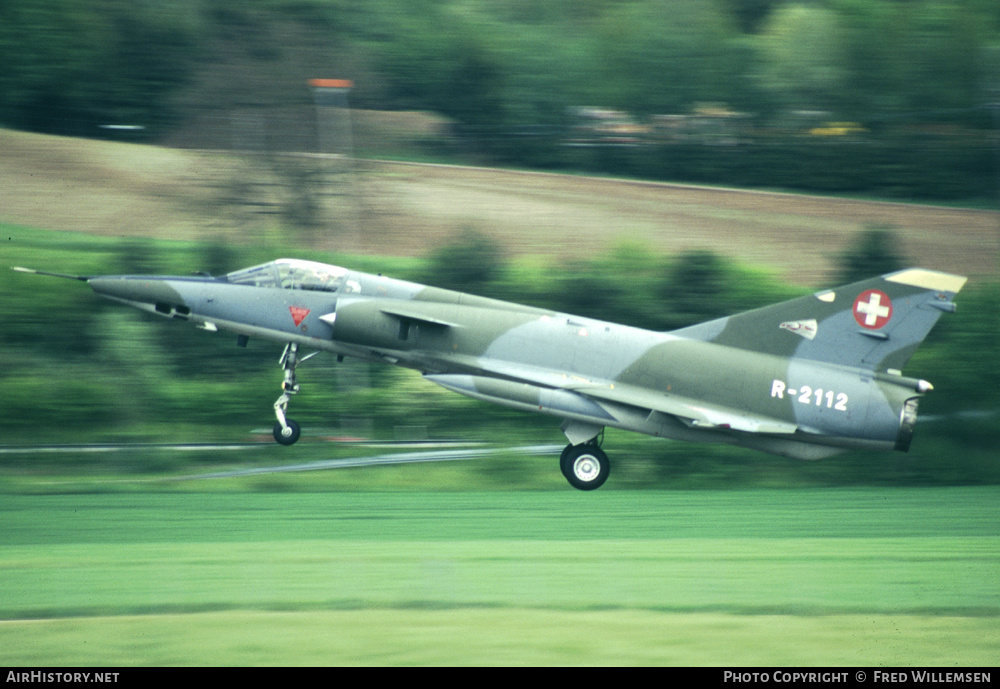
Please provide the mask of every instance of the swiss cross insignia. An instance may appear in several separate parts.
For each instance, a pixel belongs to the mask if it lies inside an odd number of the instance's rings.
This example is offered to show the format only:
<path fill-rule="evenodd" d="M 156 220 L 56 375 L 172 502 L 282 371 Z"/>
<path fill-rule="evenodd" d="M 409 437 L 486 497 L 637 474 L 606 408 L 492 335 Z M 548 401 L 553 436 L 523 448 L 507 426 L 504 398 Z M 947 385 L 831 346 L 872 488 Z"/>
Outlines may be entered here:
<path fill-rule="evenodd" d="M 310 313 L 310 309 L 295 306 L 291 306 L 289 309 L 291 316 L 296 327 L 299 326 L 306 317 Z"/>
<path fill-rule="evenodd" d="M 867 329 L 879 329 L 886 325 L 892 317 L 893 307 L 891 300 L 885 293 L 878 290 L 867 290 L 858 295 L 854 303 L 853 310 L 854 318 L 858 324 Z"/>

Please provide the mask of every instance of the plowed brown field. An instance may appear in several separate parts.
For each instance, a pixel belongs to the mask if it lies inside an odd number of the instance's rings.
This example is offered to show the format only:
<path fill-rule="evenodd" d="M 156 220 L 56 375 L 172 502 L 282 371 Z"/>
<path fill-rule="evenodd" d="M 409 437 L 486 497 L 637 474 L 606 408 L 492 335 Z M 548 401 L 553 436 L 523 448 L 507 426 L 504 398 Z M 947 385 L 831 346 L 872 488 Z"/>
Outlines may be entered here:
<path fill-rule="evenodd" d="M 461 229 L 472 228 L 492 235 L 512 254 L 538 254 L 556 257 L 590 256 L 624 242 L 644 245 L 657 252 L 671 253 L 690 248 L 706 248 L 774 271 L 791 282 L 819 285 L 832 277 L 836 258 L 858 232 L 870 226 L 890 226 L 901 240 L 900 252 L 914 265 L 975 276 L 994 274 L 1000 254 L 1000 213 L 980 210 L 750 191 L 477 168 L 360 161 L 354 175 L 338 175 L 334 191 L 325 197 L 330 230 L 320 228 L 306 245 L 366 254 L 419 255 Z M 254 214 L 251 203 L 236 207 L 221 200 L 249 179 L 258 191 L 271 187 L 251 158 L 214 153 L 43 136 L 0 130 L 0 220 L 24 225 L 126 236 L 154 236 L 166 239 L 222 239 L 235 242 L 256 242 L 274 217 Z"/>

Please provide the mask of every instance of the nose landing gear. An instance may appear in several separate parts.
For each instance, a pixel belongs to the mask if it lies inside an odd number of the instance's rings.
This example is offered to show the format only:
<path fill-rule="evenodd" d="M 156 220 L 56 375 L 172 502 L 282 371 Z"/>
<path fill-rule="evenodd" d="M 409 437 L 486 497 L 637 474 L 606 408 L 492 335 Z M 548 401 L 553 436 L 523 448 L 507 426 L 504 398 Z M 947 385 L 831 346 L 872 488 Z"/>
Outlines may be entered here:
<path fill-rule="evenodd" d="M 273 429 L 273 435 L 277 443 L 288 446 L 293 444 L 300 438 L 301 428 L 297 422 L 287 418 L 286 413 L 291 397 L 299 392 L 300 387 L 296 380 L 295 366 L 320 352 L 315 352 L 300 359 L 298 356 L 299 344 L 290 342 L 286 347 L 279 362 L 282 366 L 284 371 L 284 378 L 282 384 L 282 394 L 274 404 L 274 410 L 277 421 Z"/>

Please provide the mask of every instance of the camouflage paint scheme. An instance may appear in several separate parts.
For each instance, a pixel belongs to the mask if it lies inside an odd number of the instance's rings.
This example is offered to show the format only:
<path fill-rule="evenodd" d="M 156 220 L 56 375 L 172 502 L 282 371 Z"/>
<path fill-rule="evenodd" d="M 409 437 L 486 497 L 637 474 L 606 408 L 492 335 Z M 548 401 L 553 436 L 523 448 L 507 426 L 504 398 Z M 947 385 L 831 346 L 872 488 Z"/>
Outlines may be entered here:
<path fill-rule="evenodd" d="M 953 298 L 967 278 L 923 269 L 909 269 L 671 332 L 655 332 L 294 259 L 283 259 L 220 277 L 116 276 L 81 278 L 102 296 L 213 331 L 225 329 L 246 337 L 261 337 L 285 343 L 283 396 L 276 403 L 275 439 L 289 445 L 299 438 L 298 425 L 284 416 L 290 396 L 299 390 L 295 377 L 299 346 L 419 370 L 429 382 L 474 398 L 563 418 L 562 428 L 569 442 L 559 464 L 572 486 L 588 491 L 604 483 L 611 465 L 596 441 L 607 426 L 680 440 L 728 443 L 800 459 L 818 459 L 852 448 L 909 449 L 919 399 L 932 385 L 902 375 L 900 371 L 942 313 L 954 311 Z"/>

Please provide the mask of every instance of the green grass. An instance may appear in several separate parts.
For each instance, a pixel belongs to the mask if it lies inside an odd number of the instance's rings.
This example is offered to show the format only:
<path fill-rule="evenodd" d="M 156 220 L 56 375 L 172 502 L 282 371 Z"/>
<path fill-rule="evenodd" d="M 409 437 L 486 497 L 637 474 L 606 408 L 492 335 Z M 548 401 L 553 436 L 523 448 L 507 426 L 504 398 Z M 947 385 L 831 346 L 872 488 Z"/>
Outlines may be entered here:
<path fill-rule="evenodd" d="M 0 661 L 10 665 L 130 666 L 137 665 L 335 665 L 618 665 L 749 666 L 762 665 L 811 666 L 878 665 L 965 666 L 994 665 L 997 652 L 996 619 L 894 615 L 844 615 L 813 617 L 770 615 L 750 617 L 716 613 L 681 614 L 639 610 L 571 612 L 554 610 L 506 609 L 414 610 L 361 609 L 294 613 L 242 611 L 194 614 L 70 619 L 5 623 L 1 633 Z"/>
<path fill-rule="evenodd" d="M 6 495 L 0 509 L 0 662 L 10 665 L 329 664 L 608 664 L 818 665 L 993 664 L 1000 653 L 999 501 L 997 488 L 929 488 L 892 490 L 722 491 L 481 492 L 337 493 L 143 493 L 96 495 Z"/>

